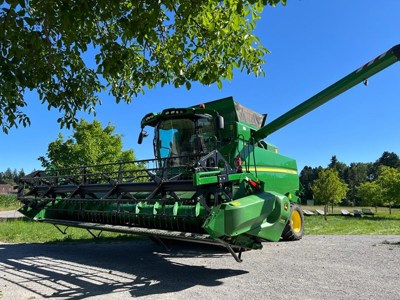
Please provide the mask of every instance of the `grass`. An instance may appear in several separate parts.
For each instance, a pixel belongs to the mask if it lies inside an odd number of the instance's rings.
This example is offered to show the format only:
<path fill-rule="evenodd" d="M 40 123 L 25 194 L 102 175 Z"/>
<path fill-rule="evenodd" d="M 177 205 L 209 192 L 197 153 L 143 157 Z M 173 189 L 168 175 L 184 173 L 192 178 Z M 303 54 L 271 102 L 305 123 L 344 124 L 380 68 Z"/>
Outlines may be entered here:
<path fill-rule="evenodd" d="M 354 217 L 349 217 L 341 216 L 341 209 L 345 209 L 349 211 L 353 211 L 353 209 L 363 209 L 360 207 L 334 207 L 333 213 L 329 207 L 327 221 L 325 221 L 323 216 L 316 215 L 314 216 L 305 216 L 305 234 L 310 235 L 374 235 L 400 235 L 400 209 L 392 209 L 392 214 L 389 214 L 389 208 L 379 207 L 376 213 L 374 208 L 370 208 L 374 212 L 374 216 L 364 216 L 360 218 Z M 304 206 L 303 208 L 312 211 L 316 209 L 323 209 L 323 207 L 313 206 Z"/>
<path fill-rule="evenodd" d="M 328 216 L 326 222 L 323 216 L 305 216 L 305 234 L 310 235 L 370 235 L 374 234 L 379 235 L 400 235 L 400 213 L 392 213 L 392 215 L 387 214 L 377 213 L 374 217 L 366 216 L 361 218 L 338 216 Z"/>
<path fill-rule="evenodd" d="M 0 195 L 0 211 L 9 210 L 15 210 L 21 207 L 21 204 L 17 199 L 16 195 Z"/>
<path fill-rule="evenodd" d="M 68 228 L 66 234 L 62 234 L 56 227 L 50 224 L 41 223 L 24 219 L 9 219 L 4 221 L 0 221 L 0 241 L 8 243 L 46 243 L 69 242 L 107 241 L 113 241 L 126 240 L 134 238 L 140 238 L 137 236 L 119 233 L 107 232 L 102 232 L 99 239 L 95 239 L 87 230 L 78 228 Z M 93 234 L 98 234 L 100 231 L 93 230 Z M 64 226 L 60 226 L 61 230 L 65 228 Z"/>

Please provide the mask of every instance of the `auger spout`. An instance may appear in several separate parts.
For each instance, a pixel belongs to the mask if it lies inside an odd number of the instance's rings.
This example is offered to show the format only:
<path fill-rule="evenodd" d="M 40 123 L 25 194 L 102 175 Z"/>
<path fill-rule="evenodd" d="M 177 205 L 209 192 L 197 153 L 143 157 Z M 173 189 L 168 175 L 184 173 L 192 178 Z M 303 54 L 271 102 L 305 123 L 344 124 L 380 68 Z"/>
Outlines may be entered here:
<path fill-rule="evenodd" d="M 274 120 L 257 131 L 253 135 L 254 141 L 257 142 L 265 138 L 276 131 L 301 117 L 332 99 L 358 84 L 366 80 L 375 74 L 385 69 L 396 62 L 400 60 L 400 44 L 395 46 L 343 78 L 328 87 Z"/>

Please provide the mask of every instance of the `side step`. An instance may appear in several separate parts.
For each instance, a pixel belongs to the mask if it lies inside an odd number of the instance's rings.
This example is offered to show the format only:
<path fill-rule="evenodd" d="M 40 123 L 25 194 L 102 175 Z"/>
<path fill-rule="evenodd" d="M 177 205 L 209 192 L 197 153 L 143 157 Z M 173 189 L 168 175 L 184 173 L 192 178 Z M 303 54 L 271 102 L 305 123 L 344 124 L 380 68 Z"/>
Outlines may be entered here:
<path fill-rule="evenodd" d="M 215 239 L 207 234 L 202 234 L 185 232 L 154 229 L 139 227 L 130 227 L 124 226 L 95 223 L 73 221 L 57 219 L 41 218 L 35 221 L 58 225 L 63 225 L 69 227 L 76 227 L 90 230 L 90 229 L 113 232 L 133 234 L 152 237 L 165 238 L 175 240 L 186 241 L 205 244 L 216 245 L 224 247 L 227 249 L 237 262 L 242 262 L 241 255 L 242 251 L 247 249 L 240 248 L 232 245 L 220 239 Z M 238 254 L 234 251 L 237 250 Z"/>

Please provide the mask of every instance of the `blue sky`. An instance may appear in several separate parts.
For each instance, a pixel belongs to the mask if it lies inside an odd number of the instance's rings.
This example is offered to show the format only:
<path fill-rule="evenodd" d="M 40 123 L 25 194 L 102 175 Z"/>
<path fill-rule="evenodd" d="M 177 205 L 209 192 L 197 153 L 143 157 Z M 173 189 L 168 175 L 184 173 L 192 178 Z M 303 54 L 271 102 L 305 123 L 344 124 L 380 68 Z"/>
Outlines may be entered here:
<path fill-rule="evenodd" d="M 364 0 L 343 0 L 329 1 L 289 0 L 286 7 L 266 7 L 256 31 L 262 42 L 271 52 L 266 58 L 265 70 L 266 76 L 258 78 L 236 71 L 233 80 L 225 82 L 221 91 L 215 86 L 193 84 L 191 90 L 166 87 L 147 91 L 129 104 L 116 104 L 114 99 L 106 94 L 102 95 L 103 105 L 98 107 L 96 118 L 104 124 L 111 122 L 116 128 L 116 133 L 123 134 L 124 149 L 133 148 L 138 159 L 152 158 L 153 154 L 150 137 L 141 145 L 137 144 L 141 117 L 150 112 L 157 112 L 168 107 L 184 107 L 225 97 L 232 96 L 240 103 L 261 113 L 268 113 L 267 123 L 356 69 L 400 42 L 400 0 L 387 0 L 378 5 L 378 1 Z M 326 104 L 268 137 L 267 141 L 278 146 L 280 153 L 297 159 L 299 171 L 305 166 L 326 166 L 334 154 L 344 163 L 374 161 L 385 151 L 392 151 L 400 154 L 399 124 L 398 119 L 400 108 L 400 63 L 396 64 L 370 78 L 368 87 L 361 84 L 332 100 Z M 71 131 L 61 130 L 56 120 L 61 115 L 55 110 L 48 112 L 46 105 L 41 105 L 35 96 L 31 96 L 26 112 L 30 115 L 32 123 L 31 127 L 11 130 L 8 136 L 0 132 L 0 171 L 4 171 L 7 167 L 19 169 L 23 168 L 26 172 L 40 168 L 38 157 L 46 153 L 47 145 L 56 138 L 60 131 L 65 136 L 71 135 Z M 93 117 L 82 113 L 78 116 L 92 121 Z"/>

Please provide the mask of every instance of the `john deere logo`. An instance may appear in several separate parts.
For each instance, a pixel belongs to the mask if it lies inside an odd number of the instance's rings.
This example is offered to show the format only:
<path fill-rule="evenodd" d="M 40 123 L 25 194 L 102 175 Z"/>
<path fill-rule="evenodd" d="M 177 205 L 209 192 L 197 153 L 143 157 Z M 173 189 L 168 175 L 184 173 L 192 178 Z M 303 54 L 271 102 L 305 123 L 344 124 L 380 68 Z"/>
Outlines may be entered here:
<path fill-rule="evenodd" d="M 290 204 L 286 203 L 284 205 L 284 210 L 287 211 L 289 207 L 289 205 Z"/>

